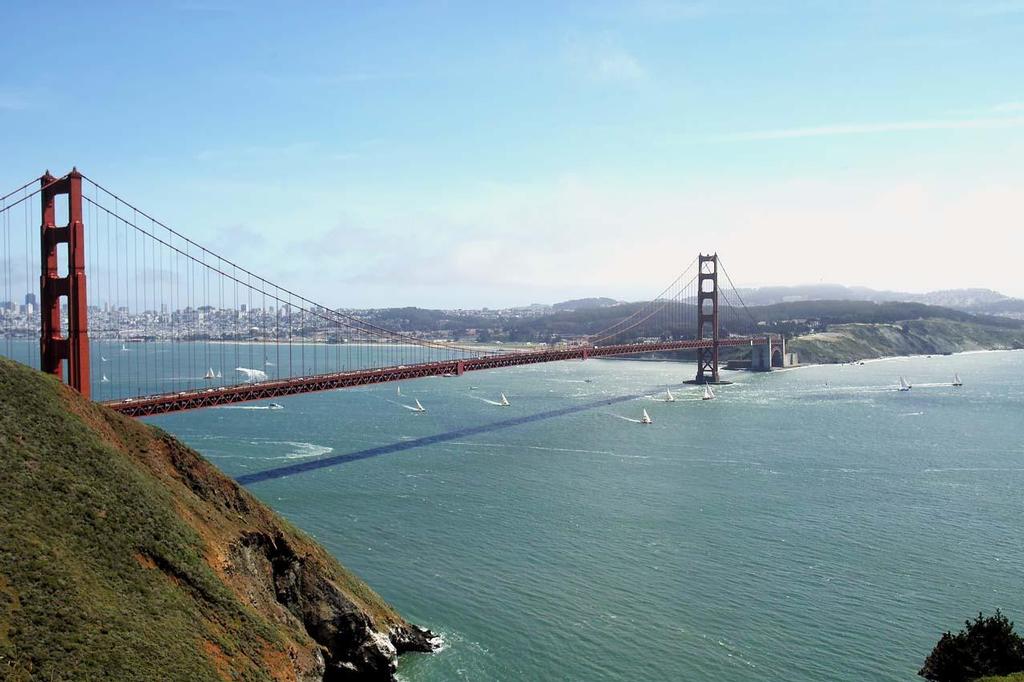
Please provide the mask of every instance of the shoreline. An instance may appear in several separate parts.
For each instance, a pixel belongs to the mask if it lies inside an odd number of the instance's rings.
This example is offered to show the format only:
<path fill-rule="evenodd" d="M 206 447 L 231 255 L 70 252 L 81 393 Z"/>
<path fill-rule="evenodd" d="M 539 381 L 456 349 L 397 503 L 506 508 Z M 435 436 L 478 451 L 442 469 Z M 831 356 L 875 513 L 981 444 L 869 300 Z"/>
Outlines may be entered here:
<path fill-rule="evenodd" d="M 823 367 L 876 363 L 895 360 L 905 360 L 917 358 L 946 357 L 980 354 L 1001 353 L 1024 352 L 1024 349 L 978 349 L 974 350 L 960 351 L 947 354 L 919 354 L 884 356 L 842 362 L 828 363 L 802 363 L 798 365 L 784 368 L 773 368 L 772 372 L 782 372 L 814 367 Z"/>

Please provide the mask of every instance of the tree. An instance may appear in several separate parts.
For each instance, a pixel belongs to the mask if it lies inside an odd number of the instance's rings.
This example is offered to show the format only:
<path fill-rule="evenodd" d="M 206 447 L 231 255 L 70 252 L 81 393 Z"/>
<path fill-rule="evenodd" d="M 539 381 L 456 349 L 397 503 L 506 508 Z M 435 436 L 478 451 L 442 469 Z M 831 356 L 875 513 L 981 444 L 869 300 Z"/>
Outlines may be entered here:
<path fill-rule="evenodd" d="M 926 659 L 919 675 L 934 682 L 966 682 L 990 675 L 1006 675 L 1024 670 L 1024 640 L 1014 632 L 1012 623 L 997 609 L 993 616 L 986 618 L 980 612 L 974 621 L 965 621 L 965 628 L 956 634 L 946 631 Z"/>

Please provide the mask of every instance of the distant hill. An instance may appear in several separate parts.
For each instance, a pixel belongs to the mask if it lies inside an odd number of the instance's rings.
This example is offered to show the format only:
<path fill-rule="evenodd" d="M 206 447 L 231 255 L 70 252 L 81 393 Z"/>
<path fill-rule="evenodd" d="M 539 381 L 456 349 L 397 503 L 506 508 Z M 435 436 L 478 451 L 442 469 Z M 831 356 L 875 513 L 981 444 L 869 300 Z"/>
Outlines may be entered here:
<path fill-rule="evenodd" d="M 622 302 L 606 297 L 597 297 L 595 298 L 586 298 L 570 300 L 556 303 L 551 306 L 555 311 L 566 311 L 585 310 L 597 308 L 604 308 L 620 304 Z"/>
<path fill-rule="evenodd" d="M 190 449 L 162 431 L 85 400 L 50 377 L 0 357 L 0 680 L 368 680 L 393 681 L 398 652 L 430 649 L 429 634 L 403 620 L 390 606 L 307 536 L 298 531 Z"/>
<path fill-rule="evenodd" d="M 747 305 L 767 305 L 786 302 L 822 300 L 854 300 L 878 302 L 909 302 L 943 306 L 960 310 L 998 315 L 1017 316 L 1024 313 L 1024 299 L 1016 299 L 990 289 L 976 288 L 942 290 L 919 294 L 898 291 L 876 290 L 864 287 L 851 287 L 835 284 L 815 284 L 795 286 L 776 286 L 740 289 L 739 293 Z"/>

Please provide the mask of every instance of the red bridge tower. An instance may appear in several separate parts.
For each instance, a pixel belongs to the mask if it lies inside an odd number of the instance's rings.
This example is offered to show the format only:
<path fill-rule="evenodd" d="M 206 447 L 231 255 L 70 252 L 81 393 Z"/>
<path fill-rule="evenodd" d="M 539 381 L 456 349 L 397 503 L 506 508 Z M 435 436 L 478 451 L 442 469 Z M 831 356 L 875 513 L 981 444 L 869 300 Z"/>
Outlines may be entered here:
<path fill-rule="evenodd" d="M 711 338 L 714 342 L 710 348 L 698 349 L 696 383 L 719 383 L 719 308 L 718 285 L 718 258 L 716 253 L 706 256 L 701 254 L 698 256 L 697 339 Z"/>
<path fill-rule="evenodd" d="M 90 397 L 90 374 L 85 262 L 85 246 L 81 184 L 83 176 L 74 168 L 67 176 L 57 180 L 47 171 L 41 179 L 41 199 L 42 203 L 40 305 L 42 322 L 40 343 L 42 371 L 51 373 L 63 378 L 63 362 L 67 360 L 67 383 L 86 398 Z M 56 226 L 55 198 L 66 194 L 68 198 L 68 225 Z M 58 245 L 67 243 L 67 276 L 61 276 L 59 272 Z M 61 326 L 61 298 L 67 298 L 68 334 L 64 338 Z"/>

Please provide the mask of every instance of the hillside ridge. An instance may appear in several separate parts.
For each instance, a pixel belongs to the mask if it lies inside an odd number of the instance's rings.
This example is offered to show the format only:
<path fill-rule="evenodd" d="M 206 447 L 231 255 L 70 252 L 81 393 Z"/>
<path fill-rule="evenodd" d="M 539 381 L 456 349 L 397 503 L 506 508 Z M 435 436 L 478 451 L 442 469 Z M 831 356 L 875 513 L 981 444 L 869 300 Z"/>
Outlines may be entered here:
<path fill-rule="evenodd" d="M 0 679 L 221 680 L 393 680 L 400 652 L 432 650 L 432 634 L 405 621 L 362 581 L 342 567 L 332 556 L 196 453 L 160 429 L 124 417 L 83 398 L 50 377 L 0 357 Z"/>

